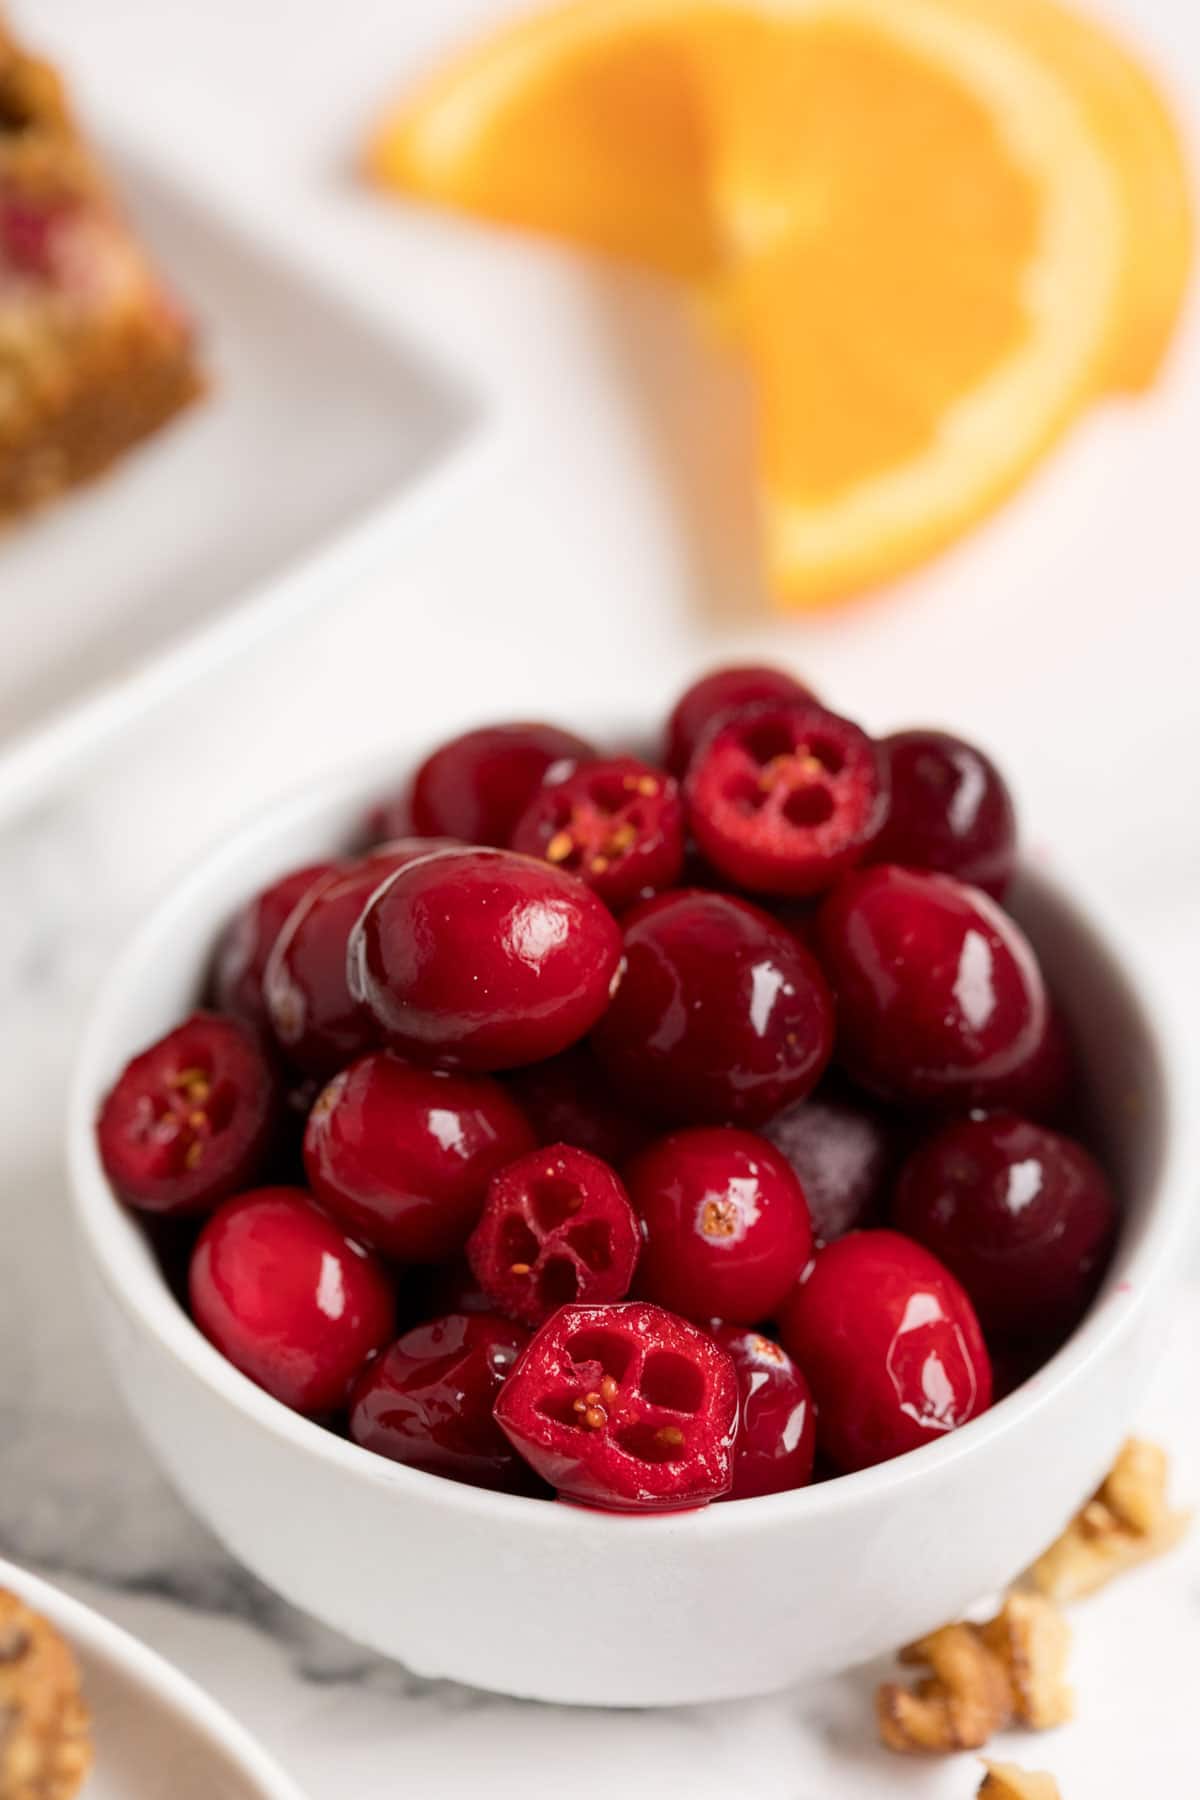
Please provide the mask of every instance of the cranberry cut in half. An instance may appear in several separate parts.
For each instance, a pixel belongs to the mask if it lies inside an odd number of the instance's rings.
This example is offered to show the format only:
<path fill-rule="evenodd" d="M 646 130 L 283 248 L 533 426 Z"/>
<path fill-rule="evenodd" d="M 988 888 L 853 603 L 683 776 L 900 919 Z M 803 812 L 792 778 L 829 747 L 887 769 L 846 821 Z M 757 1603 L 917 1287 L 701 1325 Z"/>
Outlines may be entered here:
<path fill-rule="evenodd" d="M 615 1094 L 588 1044 L 577 1045 L 551 1059 L 511 1072 L 505 1083 L 532 1124 L 539 1144 L 569 1144 L 618 1167 L 647 1142 L 651 1131 Z"/>
<path fill-rule="evenodd" d="M 765 894 L 808 896 L 827 888 L 840 873 L 861 860 L 880 833 L 888 808 L 886 769 L 878 747 L 855 725 L 811 702 L 772 703 L 753 705 L 708 732 L 694 754 L 686 777 L 685 790 L 689 826 L 700 850 L 718 871 L 742 888 Z"/>
<path fill-rule="evenodd" d="M 789 931 L 759 909 L 737 898 L 683 889 L 641 904 L 625 919 L 625 972 L 613 1001 L 591 1038 L 595 1053 L 619 1092 L 634 1106 L 655 1110 L 669 1122 L 757 1124 L 813 1088 L 827 1064 L 833 1041 L 833 1005 L 818 963 Z"/>
<path fill-rule="evenodd" d="M 731 1361 L 708 1334 L 654 1305 L 627 1301 L 613 1306 L 563 1306 L 541 1327 L 519 1359 L 495 1404 L 495 1418 L 523 1458 L 566 1500 L 609 1510 L 679 1509 L 702 1505 L 730 1491 L 738 1408 L 737 1381 Z"/>
<path fill-rule="evenodd" d="M 420 834 L 451 836 L 471 845 L 507 846 L 517 821 L 552 764 L 573 764 L 596 755 L 592 746 L 572 733 L 544 723 L 508 723 L 472 730 L 441 745 L 422 764 L 415 775 L 411 795 L 412 830 Z"/>
<path fill-rule="evenodd" d="M 816 1240 L 826 1244 L 852 1230 L 877 1221 L 895 1159 L 894 1130 L 879 1109 L 847 1088 L 824 1084 L 816 1094 L 784 1109 L 763 1127 L 763 1135 L 782 1153 L 803 1187 Z"/>
<path fill-rule="evenodd" d="M 885 1098 L 901 1101 L 985 1104 L 1037 1056 L 1047 1024 L 1047 995 L 1034 952 L 1018 926 L 986 895 L 949 877 L 885 865 L 852 873 L 827 897 L 817 921 L 823 962 L 838 1000 L 838 1058 L 855 1080 Z"/>
<path fill-rule="evenodd" d="M 781 1342 L 808 1377 L 816 1403 L 818 1444 L 823 1454 L 843 1473 L 865 1468 L 921 1446 L 968 1422 L 988 1407 L 992 1396 L 991 1367 L 979 1324 L 967 1295 L 953 1275 L 922 1246 L 891 1230 L 853 1232 L 821 1250 L 779 1317 Z"/>
<path fill-rule="evenodd" d="M 609 1166 L 583 1151 L 561 1144 L 523 1156 L 492 1177 L 481 1217 L 468 1244 L 468 1259 L 477 1279 L 501 1311 L 528 1324 L 537 1326 L 560 1306 L 577 1302 L 594 1304 L 622 1299 L 629 1292 L 641 1238 L 624 1184 Z"/>
<path fill-rule="evenodd" d="M 1001 900 L 1014 871 L 1017 843 L 1016 816 L 1009 790 L 993 762 L 974 746 L 950 734 L 932 730 L 908 730 L 882 739 L 880 747 L 887 762 L 890 784 L 890 813 L 872 854 L 876 860 L 950 874 Z"/>
<path fill-rule="evenodd" d="M 263 1389 L 294 1410 L 316 1416 L 343 1407 L 359 1371 L 395 1334 L 395 1306 L 391 1284 L 380 1263 L 342 1232 L 303 1190 L 276 1186 L 252 1191 L 228 1200 L 205 1224 L 192 1258 L 188 1285 L 193 1316 L 201 1331 L 230 1362 Z"/>
<path fill-rule="evenodd" d="M 553 767 L 519 818 L 510 845 L 519 852 L 543 858 L 583 879 L 611 909 L 619 911 L 638 899 L 673 885 L 679 879 L 684 853 L 683 805 L 675 779 L 629 756 Z"/>
<path fill-rule="evenodd" d="M 763 1138 L 734 1128 L 711 1127 L 679 1131 L 664 1137 L 639 1154 L 625 1171 L 629 1194 L 645 1235 L 635 1283 L 641 1296 L 693 1320 L 751 1324 L 770 1317 L 789 1294 L 812 1255 L 812 1231 L 804 1192 L 784 1157 Z"/>
<path fill-rule="evenodd" d="M 327 861 L 292 870 L 252 897 L 230 920 L 216 948 L 212 974 L 212 989 L 217 1009 L 256 1027 L 266 1026 L 268 1016 L 262 980 L 270 953 L 293 911 L 317 883 L 333 874 L 340 865 Z"/>
<path fill-rule="evenodd" d="M 315 1101 L 304 1135 L 304 1162 L 315 1196 L 346 1229 L 374 1248 L 401 1262 L 437 1263 L 460 1252 L 478 1218 L 491 1175 L 534 1146 L 534 1135 L 527 1121 L 499 1084 L 485 1077 L 446 1074 L 406 1066 L 388 1052 L 370 1054 L 337 1075 Z"/>
<path fill-rule="evenodd" d="M 738 1500 L 805 1487 L 812 1475 L 816 1440 L 815 1416 L 811 1392 L 805 1376 L 778 1343 L 750 1328 L 727 1325 L 715 1327 L 713 1337 L 731 1358 L 739 1382 L 740 1420 L 735 1450 L 733 1487 L 726 1499 Z"/>
<path fill-rule="evenodd" d="M 270 1151 L 280 1113 L 276 1080 L 255 1035 L 238 1021 L 199 1011 L 135 1058 L 126 1067 L 101 1107 L 97 1123 L 98 1150 L 107 1176 L 118 1196 L 129 1206 L 151 1213 L 200 1214 L 256 1179 Z"/>
<path fill-rule="evenodd" d="M 351 1401 L 348 1434 L 361 1447 L 411 1467 L 472 1485 L 512 1492 L 529 1489 L 531 1475 L 493 1419 L 493 1403 L 530 1335 L 521 1326 L 492 1314 L 448 1314 L 409 1329 L 363 1372 Z"/>
<path fill-rule="evenodd" d="M 937 1255 L 962 1282 L 986 1331 L 1011 1339 L 1050 1337 L 1076 1322 L 1092 1297 L 1114 1243 L 1119 1210 L 1106 1176 L 1089 1153 L 1070 1138 L 1009 1114 L 956 1121 L 927 1140 L 905 1163 L 894 1197 L 892 1222 Z"/>
<path fill-rule="evenodd" d="M 349 965 L 353 992 L 368 1005 L 377 1029 L 395 1050 L 418 1061 L 474 1070 L 498 1070 L 540 1060 L 566 1048 L 588 1032 L 608 1004 L 620 963 L 621 934 L 611 914 L 583 882 L 534 859 L 491 848 L 447 850 L 406 866 L 375 895 L 352 935 Z"/>
<path fill-rule="evenodd" d="M 681 696 L 668 719 L 664 756 L 665 765 L 677 778 L 682 778 L 704 733 L 717 723 L 724 722 L 753 703 L 768 701 L 814 701 L 813 692 L 785 671 L 771 667 L 751 665 L 720 668 L 696 680 Z"/>

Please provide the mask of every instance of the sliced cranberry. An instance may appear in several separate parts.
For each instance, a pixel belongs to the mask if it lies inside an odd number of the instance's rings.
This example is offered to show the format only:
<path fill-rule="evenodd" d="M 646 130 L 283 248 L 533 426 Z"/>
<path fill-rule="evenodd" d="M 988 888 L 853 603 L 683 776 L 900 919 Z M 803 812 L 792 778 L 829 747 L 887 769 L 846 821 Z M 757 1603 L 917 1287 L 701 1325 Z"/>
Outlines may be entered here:
<path fill-rule="evenodd" d="M 467 1069 L 498 1070 L 556 1055 L 587 1033 L 607 1005 L 620 963 L 621 934 L 609 911 L 581 881 L 533 859 L 491 848 L 448 850 L 405 867 L 375 895 L 351 938 L 350 971 L 355 993 L 369 1006 L 377 1028 L 396 1050 L 419 1061 Z"/>
<path fill-rule="evenodd" d="M 749 1328 L 728 1325 L 715 1327 L 713 1337 L 731 1358 L 739 1381 L 740 1421 L 734 1457 L 734 1481 L 728 1499 L 744 1499 L 803 1487 L 812 1479 L 816 1439 L 815 1416 L 811 1393 L 805 1376 L 778 1343 Z"/>
<path fill-rule="evenodd" d="M 588 1044 L 579 1044 L 553 1058 L 512 1072 L 506 1082 L 542 1144 L 564 1143 L 586 1151 L 618 1168 L 649 1140 L 650 1130 L 614 1093 Z"/>
<path fill-rule="evenodd" d="M 290 871 L 248 900 L 231 919 L 219 941 L 212 970 L 212 989 L 217 1009 L 258 1028 L 267 1024 L 267 1009 L 263 991 L 263 977 L 270 952 L 293 911 L 312 888 L 338 870 L 339 865 L 328 860 Z"/>
<path fill-rule="evenodd" d="M 681 779 L 703 734 L 717 723 L 726 721 L 749 705 L 765 701 L 811 701 L 815 698 L 810 689 L 783 670 L 753 665 L 720 668 L 699 679 L 686 689 L 672 711 L 667 726 L 664 760 L 671 772 Z"/>
<path fill-rule="evenodd" d="M 256 1179 L 269 1153 L 280 1111 L 276 1080 L 254 1034 L 237 1021 L 199 1012 L 129 1062 L 103 1104 L 97 1123 L 98 1147 L 105 1171 L 117 1195 L 129 1205 L 149 1213 L 200 1214 Z"/>
<path fill-rule="evenodd" d="M 991 1368 L 980 1326 L 967 1296 L 954 1276 L 923 1247 L 891 1230 L 853 1232 L 820 1251 L 778 1320 L 783 1344 L 808 1377 L 816 1403 L 818 1440 L 824 1454 L 842 1473 L 864 1468 L 921 1446 L 968 1422 L 988 1407 L 992 1394 Z"/>
<path fill-rule="evenodd" d="M 730 1360 L 707 1333 L 649 1303 L 625 1302 L 613 1306 L 563 1306 L 542 1326 L 520 1358 L 496 1401 L 495 1418 L 518 1451 L 564 1500 L 614 1510 L 677 1509 L 705 1504 L 730 1490 L 738 1405 L 737 1380 Z"/>
<path fill-rule="evenodd" d="M 1017 845 L 1016 816 L 1009 790 L 995 765 L 976 747 L 946 733 L 930 730 L 908 730 L 883 739 L 880 746 L 887 762 L 890 784 L 890 815 L 872 853 L 876 860 L 946 873 L 982 889 L 996 899 L 1002 898 L 1014 870 Z"/>
<path fill-rule="evenodd" d="M 1017 925 L 980 891 L 944 876 L 886 865 L 852 873 L 826 899 L 818 921 L 823 963 L 838 998 L 838 1057 L 854 1078 L 883 1097 L 898 1100 L 983 1104 L 1024 1071 L 1037 1054 L 1047 1026 L 1047 995 L 1034 952 Z"/>
<path fill-rule="evenodd" d="M 624 1186 L 611 1167 L 583 1151 L 562 1144 L 525 1154 L 492 1177 L 482 1215 L 468 1245 L 468 1258 L 476 1277 L 500 1310 L 530 1325 L 538 1325 L 563 1304 L 608 1302 L 622 1299 L 629 1291 L 640 1244 L 639 1229 Z"/>
<path fill-rule="evenodd" d="M 193 1317 L 205 1336 L 245 1375 L 292 1409 L 316 1416 L 342 1407 L 360 1370 L 395 1334 L 395 1308 L 392 1287 L 380 1263 L 340 1231 L 303 1190 L 280 1187 L 253 1190 L 227 1201 L 206 1224 L 193 1255 L 189 1285 Z"/>
<path fill-rule="evenodd" d="M 337 1075 L 319 1096 L 310 1114 L 304 1140 L 304 1161 L 315 1196 L 341 1224 L 364 1242 L 400 1262 L 439 1262 L 461 1251 L 479 1216 L 491 1175 L 534 1146 L 533 1130 L 501 1086 L 485 1077 L 453 1075 L 408 1067 L 388 1052 L 367 1055 Z"/>
<path fill-rule="evenodd" d="M 785 1157 L 804 1188 L 816 1240 L 826 1244 L 852 1230 L 877 1221 L 896 1156 L 894 1127 L 880 1109 L 846 1088 L 827 1083 L 810 1098 L 787 1107 L 764 1125 L 763 1133 Z"/>
<path fill-rule="evenodd" d="M 1073 1324 L 1085 1309 L 1103 1272 L 1117 1231 L 1118 1207 L 1108 1180 L 1094 1158 L 1073 1139 L 1011 1115 L 993 1115 L 954 1122 L 924 1142 L 905 1163 L 895 1194 L 892 1222 L 938 1256 L 963 1284 L 986 1331 L 1010 1338 L 1046 1338 Z"/>
<path fill-rule="evenodd" d="M 845 869 L 860 861 L 877 837 L 888 812 L 886 769 L 878 747 L 856 726 L 811 702 L 756 704 L 709 731 L 694 754 L 684 785 L 689 823 L 700 850 L 716 868 L 741 887 L 760 893 L 806 896 L 827 888 Z"/>
<path fill-rule="evenodd" d="M 472 845 L 506 846 L 516 823 L 552 764 L 571 764 L 596 755 L 592 746 L 573 734 L 547 724 L 522 722 L 479 728 L 452 739 L 435 750 L 418 769 L 411 791 L 412 829 L 421 834 L 450 836 Z"/>
<path fill-rule="evenodd" d="M 506 1491 L 521 1491 L 529 1485 L 529 1472 L 493 1419 L 493 1403 L 530 1335 L 519 1325 L 494 1315 L 449 1314 L 410 1328 L 363 1372 L 351 1401 L 349 1436 L 362 1447 L 407 1466 L 469 1484 Z"/>
<path fill-rule="evenodd" d="M 756 1124 L 812 1089 L 828 1061 L 834 1031 L 830 992 L 816 962 L 791 933 L 759 909 L 732 897 L 685 889 L 642 904 L 625 919 L 626 970 L 613 1002 L 591 1038 L 596 1054 L 617 1089 L 634 1105 L 653 1109 L 670 1122 Z"/>
<path fill-rule="evenodd" d="M 769 1318 L 790 1292 L 811 1257 L 813 1238 L 804 1192 L 784 1157 L 761 1137 L 733 1128 L 711 1127 L 680 1131 L 662 1138 L 639 1154 L 625 1170 L 629 1193 L 641 1222 L 645 1240 L 637 1271 L 638 1294 L 700 1323 L 716 1319 L 748 1325 Z"/>
<path fill-rule="evenodd" d="M 516 823 L 511 842 L 515 850 L 543 858 L 583 879 L 614 910 L 621 910 L 640 898 L 671 886 L 679 879 L 684 855 L 683 807 L 675 779 L 629 756 L 553 766 Z"/>

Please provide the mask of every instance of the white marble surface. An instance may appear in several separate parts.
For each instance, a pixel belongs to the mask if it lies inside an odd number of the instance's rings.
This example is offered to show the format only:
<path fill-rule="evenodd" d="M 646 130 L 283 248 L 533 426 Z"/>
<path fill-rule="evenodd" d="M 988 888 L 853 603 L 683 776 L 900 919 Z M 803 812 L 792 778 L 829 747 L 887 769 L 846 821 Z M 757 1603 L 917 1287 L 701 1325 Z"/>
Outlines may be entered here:
<path fill-rule="evenodd" d="M 403 70 L 499 3 L 473 0 L 419 7 L 355 0 L 336 17 L 314 0 L 210 0 L 202 7 L 110 0 L 24 0 L 17 15 L 71 58 L 94 105 L 205 184 L 293 215 L 347 278 L 475 375 L 505 411 L 510 434 L 503 462 L 450 522 L 320 619 L 132 736 L 0 846 L 0 1549 L 49 1572 L 167 1653 L 234 1709 L 321 1800 L 643 1794 L 674 1800 L 869 1800 L 888 1794 L 947 1800 L 973 1791 L 971 1766 L 901 1768 L 870 1748 L 867 1675 L 756 1702 L 650 1716 L 561 1713 L 414 1681 L 302 1621 L 239 1573 L 163 1486 L 115 1401 L 79 1308 L 61 1173 L 63 1087 L 81 1018 L 116 945 L 156 890 L 242 813 L 322 767 L 450 718 L 537 710 L 569 720 L 572 704 L 603 696 L 649 711 L 689 667 L 747 649 L 786 656 L 871 725 L 941 720 L 990 742 L 1015 777 L 1030 843 L 1066 858 L 1137 926 L 1181 1003 L 1200 998 L 1200 707 L 1194 481 L 1200 438 L 1200 334 L 1194 314 L 1168 386 L 1145 406 L 1113 409 L 1078 434 L 1034 488 L 962 550 L 885 601 L 815 621 L 771 622 L 746 588 L 748 509 L 739 480 L 738 385 L 685 340 L 663 295 L 583 275 L 565 258 L 394 212 L 355 192 L 347 172 L 357 124 Z M 1192 1677 L 1200 1647 L 1200 1540 L 1079 1613 L 1079 1723 L 1017 1750 L 1025 1761 L 1058 1770 L 1068 1800 L 1191 1790 L 1198 1782 Z M 1176 1451 L 1182 1492 L 1200 1496 L 1198 1279 L 1145 1419 Z M 1164 57 L 1200 119 L 1200 27 L 1190 0 L 1123 0 Z"/>

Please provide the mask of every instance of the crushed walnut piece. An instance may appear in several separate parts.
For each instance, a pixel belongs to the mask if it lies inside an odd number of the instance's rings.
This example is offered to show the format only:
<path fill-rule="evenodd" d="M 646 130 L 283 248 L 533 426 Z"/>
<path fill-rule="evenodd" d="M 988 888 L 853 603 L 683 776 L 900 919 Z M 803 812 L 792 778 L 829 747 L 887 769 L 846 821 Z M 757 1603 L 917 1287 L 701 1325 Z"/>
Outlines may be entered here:
<path fill-rule="evenodd" d="M 1160 1447 L 1139 1439 L 1127 1440 L 1108 1476 L 1063 1533 L 1029 1570 L 1028 1582 L 1034 1589 L 1058 1602 L 1069 1602 L 1090 1594 L 1121 1572 L 1176 1546 L 1190 1523 L 1190 1513 L 1170 1510 L 1167 1499 L 1168 1461 Z"/>
<path fill-rule="evenodd" d="M 1061 1792 L 1056 1780 L 1050 1774 L 1023 1770 L 1014 1764 L 985 1762 L 985 1775 L 977 1795 L 977 1800 L 1061 1800 Z"/>

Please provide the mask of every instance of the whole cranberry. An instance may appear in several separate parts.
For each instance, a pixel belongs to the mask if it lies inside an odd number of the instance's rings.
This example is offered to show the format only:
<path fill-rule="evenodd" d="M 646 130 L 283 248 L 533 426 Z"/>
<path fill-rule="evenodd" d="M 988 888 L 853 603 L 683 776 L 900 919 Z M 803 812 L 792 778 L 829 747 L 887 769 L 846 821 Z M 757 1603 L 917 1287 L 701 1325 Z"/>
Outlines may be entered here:
<path fill-rule="evenodd" d="M 370 1054 L 334 1077 L 312 1106 L 304 1138 L 304 1162 L 315 1196 L 339 1222 L 361 1240 L 399 1262 L 437 1263 L 461 1251 L 479 1216 L 491 1175 L 534 1146 L 534 1135 L 526 1119 L 498 1083 L 481 1076 L 454 1075 L 408 1067 L 388 1052 Z"/>
<path fill-rule="evenodd" d="M 615 1510 L 681 1509 L 705 1504 L 730 1490 L 738 1407 L 737 1381 L 730 1359 L 709 1334 L 651 1304 L 627 1302 L 606 1306 L 564 1306 L 552 1315 L 522 1353 L 495 1403 L 495 1418 L 518 1452 L 565 1500 Z"/>
<path fill-rule="evenodd" d="M 395 1307 L 392 1287 L 383 1267 L 322 1212 L 303 1190 L 278 1187 L 253 1190 L 227 1201 L 205 1224 L 192 1258 L 188 1285 L 193 1316 L 202 1332 L 242 1373 L 292 1409 L 315 1416 L 343 1406 L 361 1369 L 395 1334 Z"/>
<path fill-rule="evenodd" d="M 906 1161 L 894 1196 L 893 1223 L 932 1251 L 961 1280 L 985 1329 L 1005 1338 L 1046 1338 L 1075 1322 L 1090 1300 L 1109 1256 L 1117 1228 L 1118 1207 L 1106 1176 L 1092 1156 L 1072 1139 L 1012 1115 L 993 1115 L 954 1122 L 927 1140 Z"/>
<path fill-rule="evenodd" d="M 804 1189 L 816 1239 L 825 1244 L 851 1230 L 876 1221 L 895 1159 L 894 1129 L 880 1109 L 848 1088 L 826 1083 L 815 1094 L 784 1109 L 763 1126 L 763 1135 L 783 1154 Z"/>
<path fill-rule="evenodd" d="M 990 1094 L 990 1105 L 1027 1116 L 1041 1122 L 1058 1122 L 1071 1112 L 1072 1102 L 1081 1095 L 1072 1033 L 1052 994 L 1048 994 L 1048 1009 L 1042 1039 L 1032 1057 L 1008 1078 L 998 1083 Z"/>
<path fill-rule="evenodd" d="M 804 1192 L 784 1157 L 760 1136 L 733 1128 L 713 1127 L 677 1131 L 650 1145 L 627 1166 L 626 1181 L 634 1209 L 641 1219 L 644 1242 L 635 1280 L 638 1294 L 699 1323 L 715 1319 L 748 1325 L 772 1316 L 791 1291 L 812 1254 L 812 1231 Z"/>
<path fill-rule="evenodd" d="M 979 1324 L 968 1298 L 954 1276 L 923 1247 L 894 1231 L 874 1230 L 851 1233 L 820 1251 L 779 1317 L 782 1343 L 808 1377 L 816 1404 L 818 1442 L 822 1452 L 842 1473 L 864 1468 L 921 1446 L 968 1422 L 989 1406 L 992 1394 L 991 1367 Z"/>
<path fill-rule="evenodd" d="M 881 740 L 890 778 L 891 800 L 888 818 L 872 853 L 876 860 L 945 873 L 982 889 L 998 900 L 1002 898 L 1014 870 L 1017 845 L 1016 816 L 1009 790 L 995 765 L 976 747 L 947 733 L 931 730 L 907 730 Z"/>
<path fill-rule="evenodd" d="M 812 1089 L 830 1058 L 834 1011 L 827 985 L 816 962 L 791 933 L 760 910 L 734 897 L 683 889 L 644 903 L 626 917 L 624 942 L 626 970 L 613 1001 L 591 1038 L 595 1052 L 617 1089 L 635 1105 L 654 1110 L 671 1122 L 756 1124 Z"/>
<path fill-rule="evenodd" d="M 785 671 L 765 666 L 748 665 L 719 668 L 693 682 L 676 703 L 667 724 L 664 762 L 674 775 L 682 777 L 701 738 L 715 723 L 725 721 L 752 703 L 771 700 L 802 701 L 815 699 L 811 691 Z"/>
<path fill-rule="evenodd" d="M 267 1025 L 267 1010 L 262 986 L 265 967 L 273 946 L 296 906 L 317 883 L 333 874 L 339 865 L 327 860 L 290 871 L 248 900 L 231 919 L 219 941 L 213 962 L 212 989 L 217 1010 L 258 1028 Z"/>
<path fill-rule="evenodd" d="M 521 1491 L 529 1486 L 529 1473 L 492 1417 L 495 1399 L 529 1337 L 523 1327 L 492 1314 L 449 1314 L 412 1327 L 366 1368 L 356 1387 L 350 1407 L 349 1434 L 358 1445 L 407 1466 L 469 1484 L 506 1491 Z"/>
<path fill-rule="evenodd" d="M 581 881 L 533 859 L 491 848 L 448 850 L 406 866 L 374 896 L 353 933 L 348 963 L 353 991 L 369 1007 L 376 1027 L 395 1050 L 416 1060 L 475 1070 L 500 1070 L 554 1055 L 587 1034 L 608 1004 L 620 962 L 622 936 L 609 911 Z"/>
<path fill-rule="evenodd" d="M 684 853 L 683 804 L 674 778 L 629 756 L 553 765 L 514 826 L 511 843 L 514 850 L 543 858 L 583 879 L 612 910 L 620 911 L 638 899 L 671 886 L 679 879 Z"/>
<path fill-rule="evenodd" d="M 747 1327 L 724 1325 L 714 1328 L 713 1337 L 731 1358 L 739 1382 L 740 1420 L 735 1450 L 733 1487 L 726 1499 L 737 1500 L 805 1487 L 812 1475 L 815 1453 L 816 1429 L 811 1392 L 805 1376 L 778 1343 Z"/>
<path fill-rule="evenodd" d="M 588 1044 L 583 1042 L 553 1058 L 513 1071 L 506 1079 L 506 1085 L 529 1120 L 540 1144 L 569 1144 L 620 1168 L 649 1138 L 650 1132 L 644 1121 L 616 1096 Z"/>
<path fill-rule="evenodd" d="M 949 877 L 885 865 L 851 873 L 827 897 L 817 921 L 823 963 L 838 1000 L 838 1057 L 854 1079 L 883 1097 L 896 1100 L 984 1104 L 1035 1058 L 1046 1029 L 1047 995 L 1034 952 L 1018 926 L 986 895 Z"/>
<path fill-rule="evenodd" d="M 576 735 L 547 724 L 519 722 L 479 728 L 453 738 L 434 751 L 418 768 L 411 791 L 412 829 L 419 834 L 451 836 L 472 845 L 506 846 L 515 824 L 552 764 L 572 764 L 595 755 L 593 747 Z"/>

